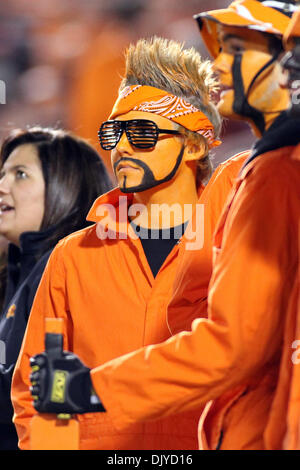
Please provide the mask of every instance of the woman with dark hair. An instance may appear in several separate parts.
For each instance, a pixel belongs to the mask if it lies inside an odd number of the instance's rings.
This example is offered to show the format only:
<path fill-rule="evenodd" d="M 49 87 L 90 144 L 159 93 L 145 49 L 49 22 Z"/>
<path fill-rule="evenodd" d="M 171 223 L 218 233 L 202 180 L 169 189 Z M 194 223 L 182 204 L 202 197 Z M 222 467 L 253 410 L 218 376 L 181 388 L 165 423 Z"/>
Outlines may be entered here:
<path fill-rule="evenodd" d="M 85 141 L 65 131 L 39 128 L 32 128 L 27 130 L 15 130 L 4 140 L 0 152 L 1 165 L 0 182 L 0 232 L 9 242 L 6 276 L 1 272 L 2 284 L 5 277 L 5 293 L 0 321 L 0 449 L 17 449 L 17 435 L 12 420 L 13 412 L 10 399 L 11 380 L 34 297 L 42 274 L 50 254 L 56 243 L 65 236 L 90 224 L 86 219 L 89 208 L 97 197 L 111 189 L 111 183 L 104 165 L 96 151 Z"/>

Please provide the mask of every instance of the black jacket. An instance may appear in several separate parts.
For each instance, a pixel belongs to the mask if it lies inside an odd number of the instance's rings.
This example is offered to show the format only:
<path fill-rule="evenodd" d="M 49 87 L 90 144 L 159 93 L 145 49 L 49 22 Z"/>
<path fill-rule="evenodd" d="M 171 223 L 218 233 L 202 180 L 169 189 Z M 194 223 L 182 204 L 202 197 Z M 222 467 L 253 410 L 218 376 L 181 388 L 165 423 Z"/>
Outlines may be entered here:
<path fill-rule="evenodd" d="M 14 368 L 20 349 L 34 297 L 42 275 L 52 249 L 47 249 L 47 240 L 55 228 L 51 228 L 43 232 L 26 232 L 21 235 L 20 240 L 20 250 L 17 246 L 10 244 L 8 250 L 7 280 L 4 303 L 0 319 L 0 449 L 18 449 L 17 444 L 18 440 L 15 428 L 12 422 L 13 410 L 10 397 L 11 382 Z"/>

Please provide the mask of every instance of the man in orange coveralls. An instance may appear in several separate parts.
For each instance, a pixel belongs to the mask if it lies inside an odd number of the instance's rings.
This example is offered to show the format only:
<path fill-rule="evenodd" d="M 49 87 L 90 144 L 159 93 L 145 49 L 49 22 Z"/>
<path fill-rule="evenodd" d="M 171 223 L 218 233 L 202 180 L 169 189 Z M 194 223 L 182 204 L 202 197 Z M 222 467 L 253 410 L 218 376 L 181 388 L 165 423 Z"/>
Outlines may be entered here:
<path fill-rule="evenodd" d="M 214 67 L 221 81 L 221 92 L 218 110 L 224 117 L 232 119 L 242 119 L 248 122 L 253 133 L 259 138 L 271 127 L 280 114 L 288 105 L 288 92 L 279 86 L 278 79 L 279 70 L 277 59 L 281 51 L 281 39 L 290 21 L 290 13 L 283 10 L 283 2 L 261 3 L 250 1 L 234 2 L 228 9 L 196 15 L 205 42 L 211 54 L 215 60 Z M 173 334 L 190 328 L 192 320 L 198 317 L 207 317 L 207 300 L 206 295 L 208 279 L 204 276 L 210 271 L 203 269 L 204 264 L 211 266 L 211 259 L 204 258 L 208 251 L 185 250 L 185 236 L 182 237 L 177 270 L 174 282 L 173 295 L 168 308 L 168 323 Z M 231 189 L 238 174 L 251 152 L 246 150 L 220 164 L 201 195 L 200 200 L 205 206 L 205 238 L 213 241 L 213 234 Z M 233 53 L 239 48 L 238 42 L 229 45 L 231 51 L 219 54 L 220 45 L 218 39 L 217 24 L 227 26 L 233 25 L 249 37 L 248 46 L 249 50 L 239 65 L 239 56 Z M 267 36 L 254 34 L 254 41 L 251 41 L 252 30 L 263 29 L 262 19 L 270 18 Z M 261 52 L 266 42 L 266 37 L 269 38 L 269 50 L 264 57 Z M 185 233 L 189 233 L 190 224 Z"/>
<path fill-rule="evenodd" d="M 298 279 L 291 297 L 291 304 L 294 304 L 289 310 L 289 314 L 286 319 L 284 335 L 283 352 L 281 359 L 280 370 L 280 374 L 275 396 L 273 402 L 273 406 L 277 408 L 277 413 L 272 415 L 269 424 L 269 428 L 276 426 L 277 422 L 286 422 L 286 426 L 287 430 L 284 441 L 284 449 L 289 450 L 300 450 L 300 403 L 299 399 L 300 369 L 300 351 L 299 347 L 300 343 L 300 267 L 299 259 L 300 245 L 300 238 L 298 232 Z M 282 81 L 282 85 L 289 88 L 291 96 L 291 102 L 289 114 L 295 118 L 300 118 L 300 112 L 299 88 L 300 80 L 300 8 L 294 15 L 284 36 L 285 49 L 289 52 L 283 57 L 282 64 L 285 70 L 285 75 Z"/>
<path fill-rule="evenodd" d="M 208 298 L 208 319 L 195 319 L 191 332 L 182 332 L 159 345 L 150 346 L 111 361 L 90 371 L 93 387 L 117 429 L 125 429 L 133 424 L 184 411 L 207 404 L 200 421 L 200 447 L 208 449 L 283 449 L 286 429 L 286 415 L 282 415 L 274 399 L 281 388 L 282 376 L 279 371 L 286 320 L 296 315 L 297 304 L 295 294 L 298 284 L 300 181 L 300 120 L 290 119 L 286 113 L 281 113 L 256 144 L 252 154 L 239 176 L 230 199 L 219 223 L 214 242 L 215 260 Z M 218 35 L 222 49 L 217 60 L 224 60 L 234 79 L 247 78 L 244 61 L 250 71 L 259 65 L 267 73 L 271 60 L 269 50 L 271 35 L 242 28 L 218 26 Z M 52 384 L 46 357 L 42 356 L 40 367 L 33 375 L 34 393 L 38 394 L 37 407 L 51 410 L 50 391 Z M 246 18 L 257 14 L 263 31 L 271 27 L 275 17 L 269 14 L 270 23 L 264 25 L 263 5 L 253 0 L 246 0 L 238 4 Z M 211 17 L 216 18 L 219 12 L 211 12 L 202 16 L 209 23 Z M 85 368 L 78 358 L 71 356 L 79 371 Z M 48 390 L 43 389 L 42 371 L 49 382 Z M 73 411 L 69 403 L 64 403 L 60 410 Z M 262 127 L 263 121 L 258 116 L 257 127 Z M 65 389 L 70 394 L 72 382 Z M 234 95 L 229 87 L 228 99 Z M 32 361 L 34 365 L 40 360 L 39 356 Z M 288 14 L 294 10 L 285 5 Z M 256 88 L 261 93 L 261 80 Z"/>
<path fill-rule="evenodd" d="M 112 151 L 111 158 L 119 188 L 96 200 L 87 218 L 97 223 L 88 230 L 80 231 L 61 241 L 55 249 L 46 269 L 31 313 L 25 339 L 14 377 L 13 393 L 16 409 L 15 422 L 19 436 L 19 445 L 22 449 L 29 448 L 30 420 L 35 413 L 29 390 L 29 358 L 43 349 L 44 317 L 59 317 L 65 320 L 64 347 L 81 356 L 90 369 L 143 346 L 163 341 L 170 336 L 165 312 L 171 293 L 179 247 L 178 242 L 197 202 L 202 179 L 207 177 L 210 169 L 209 149 L 220 143 L 217 139 L 221 122 L 218 112 L 210 100 L 210 93 L 215 86 L 210 63 L 201 61 L 199 54 L 193 49 L 183 50 L 182 45 L 173 41 L 156 38 L 152 40 L 140 40 L 135 46 L 131 46 L 127 54 L 126 75 L 121 85 L 121 91 L 108 121 L 102 124 L 99 134 L 102 147 Z M 91 413 L 98 410 L 97 405 L 86 406 L 84 395 L 80 394 L 84 402 L 76 410 L 90 412 L 80 416 L 80 449 L 196 449 L 199 410 L 145 424 L 136 424 L 119 433 L 105 413 Z M 201 210 L 194 214 L 196 225 L 202 227 Z M 85 378 L 90 379 L 87 371 Z"/>

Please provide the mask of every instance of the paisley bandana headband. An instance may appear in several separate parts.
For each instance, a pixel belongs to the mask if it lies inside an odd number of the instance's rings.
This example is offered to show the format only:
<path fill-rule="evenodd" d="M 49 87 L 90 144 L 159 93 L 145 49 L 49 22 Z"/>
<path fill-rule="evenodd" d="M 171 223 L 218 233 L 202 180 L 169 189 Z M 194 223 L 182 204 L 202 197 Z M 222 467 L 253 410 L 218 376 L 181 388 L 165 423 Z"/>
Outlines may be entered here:
<path fill-rule="evenodd" d="M 215 139 L 214 132 L 214 128 L 212 124 L 205 114 L 182 98 L 180 98 L 165 91 L 151 86 L 134 85 L 125 87 L 120 93 L 116 101 L 109 119 L 114 119 L 121 114 L 125 114 L 131 111 L 140 111 L 154 113 L 166 118 L 181 125 L 185 128 L 203 135 L 207 139 L 210 149 L 220 145 L 221 141 Z"/>

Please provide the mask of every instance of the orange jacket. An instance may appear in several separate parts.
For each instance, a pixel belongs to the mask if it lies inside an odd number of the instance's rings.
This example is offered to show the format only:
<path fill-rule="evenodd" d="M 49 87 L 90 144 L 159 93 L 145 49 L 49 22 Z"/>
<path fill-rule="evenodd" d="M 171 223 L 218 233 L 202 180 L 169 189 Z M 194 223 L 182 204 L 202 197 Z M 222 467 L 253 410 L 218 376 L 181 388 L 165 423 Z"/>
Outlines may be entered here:
<path fill-rule="evenodd" d="M 195 245 L 193 244 L 194 238 L 190 234 L 200 230 L 195 225 L 196 217 L 193 217 L 186 230 L 181 240 L 180 248 L 178 258 L 178 264 L 173 286 L 173 295 L 168 307 L 168 324 L 173 334 L 186 330 L 190 330 L 192 322 L 195 318 L 203 317 L 207 317 L 207 291 L 212 269 L 212 260 L 213 238 L 214 232 L 225 205 L 227 199 L 230 193 L 240 171 L 244 163 L 250 154 L 250 151 L 244 151 L 220 164 L 215 171 L 199 198 L 199 204 L 204 204 L 203 239 L 205 242 L 205 249 L 194 249 Z"/>
<path fill-rule="evenodd" d="M 116 189 L 96 200 L 88 216 L 88 220 L 100 221 L 103 228 L 107 225 L 112 237 L 122 238 L 101 240 L 97 236 L 98 224 L 75 233 L 62 240 L 54 250 L 44 274 L 34 302 L 19 359 L 14 374 L 12 390 L 12 398 L 15 409 L 15 423 L 19 437 L 19 444 L 22 449 L 29 449 L 30 420 L 35 412 L 32 406 L 29 390 L 29 357 L 44 350 L 44 317 L 61 317 L 65 319 L 64 348 L 76 353 L 88 367 L 92 368 L 111 359 L 146 345 L 163 341 L 171 335 L 166 320 L 166 307 L 172 291 L 172 284 L 177 264 L 178 244 L 174 247 L 154 279 L 139 239 L 123 239 L 129 226 L 127 219 L 127 197 Z M 80 427 L 80 445 L 82 449 L 197 449 L 197 428 L 199 411 L 184 415 L 180 415 L 147 424 L 135 424 L 122 433 L 116 430 L 107 415 L 102 413 L 79 415 Z M 106 203 L 113 204 L 124 221 L 114 227 L 113 219 L 104 220 L 100 216 L 99 211 Z M 119 205 L 119 195 L 123 202 Z"/>
<path fill-rule="evenodd" d="M 281 364 L 281 372 L 284 376 L 290 369 L 288 394 L 288 402 L 286 398 L 285 390 L 278 389 L 275 398 L 281 401 L 281 409 L 285 406 L 287 406 L 287 430 L 284 441 L 284 449 L 289 450 L 300 450 L 300 402 L 299 398 L 300 394 L 299 346 L 300 334 L 300 262 L 298 258 L 299 265 L 298 272 L 298 282 L 293 296 L 294 308 L 290 309 L 292 316 L 291 323 L 286 322 L 285 351 L 286 353 L 284 359 Z M 292 363 L 290 355 L 291 352 L 290 347 L 290 338 L 292 338 L 293 344 L 292 342 L 293 348 L 297 347 L 295 362 Z M 272 433 L 272 419 L 269 420 L 268 427 Z M 298 254 L 300 251 L 300 235 L 299 238 L 299 249 Z"/>
<path fill-rule="evenodd" d="M 299 186 L 300 176 L 300 146 L 282 148 L 259 156 L 244 168 L 235 187 L 235 192 L 222 217 L 215 236 L 215 261 L 208 297 L 208 319 L 195 319 L 191 332 L 182 332 L 162 344 L 148 347 L 112 361 L 95 369 L 91 373 L 94 387 L 116 427 L 124 429 L 131 424 L 169 415 L 179 411 L 184 412 L 208 403 L 200 421 L 200 441 L 203 448 L 217 449 L 274 449 L 283 447 L 281 439 L 286 427 L 284 414 L 280 414 L 281 420 L 273 419 L 272 435 L 267 433 L 269 419 L 277 414 L 276 403 L 273 399 L 276 388 L 280 389 L 278 377 L 286 317 L 296 317 L 296 304 L 293 300 L 293 293 L 297 285 L 300 196 Z"/>
<path fill-rule="evenodd" d="M 285 450 L 300 450 L 300 351 L 299 347 L 300 343 L 300 261 L 299 257 L 300 249 L 300 234 L 298 230 L 298 252 L 294 254 L 298 260 L 298 271 L 295 284 L 290 299 L 285 322 L 284 332 L 283 353 L 281 358 L 278 385 L 277 385 L 275 394 L 265 433 L 266 438 L 273 448 L 278 448 L 282 446 Z M 278 431 L 278 423 L 285 423 L 285 425 Z"/>

